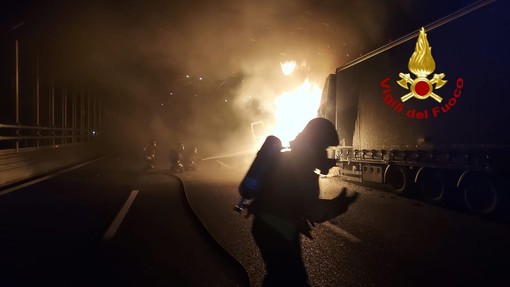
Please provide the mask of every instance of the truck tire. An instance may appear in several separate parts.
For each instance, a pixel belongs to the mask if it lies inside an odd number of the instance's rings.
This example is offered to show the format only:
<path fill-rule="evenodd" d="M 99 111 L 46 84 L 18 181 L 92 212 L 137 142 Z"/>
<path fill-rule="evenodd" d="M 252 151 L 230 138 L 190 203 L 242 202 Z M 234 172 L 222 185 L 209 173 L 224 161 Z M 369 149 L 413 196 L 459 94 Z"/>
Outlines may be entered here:
<path fill-rule="evenodd" d="M 483 172 L 476 172 L 466 171 L 459 177 L 458 186 L 463 195 L 466 206 L 471 213 L 482 216 L 488 216 L 494 214 L 498 206 L 499 200 L 499 196 L 497 187 L 494 181 L 490 176 Z"/>
<path fill-rule="evenodd" d="M 393 193 L 403 194 L 406 192 L 408 185 L 408 178 L 404 168 L 400 166 L 396 166 L 388 165 L 385 170 L 384 175 L 384 182 L 389 185 L 389 186 Z"/>
<path fill-rule="evenodd" d="M 416 175 L 415 181 L 417 185 L 418 191 L 426 202 L 437 205 L 443 203 L 445 199 L 445 182 L 443 177 L 439 170 L 434 169 L 430 168 L 421 168 Z"/>

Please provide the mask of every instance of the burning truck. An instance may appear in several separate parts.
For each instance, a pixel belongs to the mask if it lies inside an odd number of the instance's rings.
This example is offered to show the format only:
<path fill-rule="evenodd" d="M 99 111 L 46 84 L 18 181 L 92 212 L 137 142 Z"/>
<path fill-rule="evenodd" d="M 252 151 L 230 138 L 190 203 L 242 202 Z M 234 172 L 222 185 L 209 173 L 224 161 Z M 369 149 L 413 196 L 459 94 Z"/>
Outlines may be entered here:
<path fill-rule="evenodd" d="M 418 195 L 429 203 L 460 207 L 479 215 L 493 215 L 508 211 L 510 147 L 510 134 L 507 126 L 510 122 L 510 95 L 506 87 L 510 63 L 508 53 L 510 34 L 510 22 L 506 11 L 510 11 L 510 2 L 501 1 L 479 1 L 422 28 L 361 57 L 337 68 L 335 73 L 328 76 L 323 91 L 318 115 L 335 122 L 342 145 L 335 147 L 337 162 L 337 175 L 346 180 L 384 185 L 396 193 Z"/>

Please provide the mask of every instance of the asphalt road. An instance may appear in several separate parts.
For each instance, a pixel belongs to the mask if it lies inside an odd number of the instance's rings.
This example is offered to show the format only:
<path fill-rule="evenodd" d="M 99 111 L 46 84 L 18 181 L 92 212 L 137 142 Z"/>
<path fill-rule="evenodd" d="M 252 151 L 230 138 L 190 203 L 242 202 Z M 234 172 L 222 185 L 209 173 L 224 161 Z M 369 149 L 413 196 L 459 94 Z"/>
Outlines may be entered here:
<path fill-rule="evenodd" d="M 198 171 L 172 175 L 164 162 L 148 173 L 141 173 L 139 163 L 109 158 L 7 194 L 0 196 L 0 286 L 259 286 L 264 273 L 264 267 L 250 234 L 250 220 L 232 210 L 238 199 L 237 188 L 248 166 L 246 162 L 237 163 L 208 161 Z M 322 198 L 333 198 L 343 185 L 360 194 L 357 202 L 344 214 L 327 223 L 319 225 L 313 230 L 314 240 L 303 239 L 304 260 L 314 286 L 510 286 L 508 271 L 510 256 L 510 227 L 454 211 L 436 207 L 378 190 L 343 182 L 335 177 L 320 178 Z"/>
<path fill-rule="evenodd" d="M 4 195 L 0 197 L 0 286 L 248 286 L 247 274 L 238 262 L 217 245 L 190 210 L 184 195 L 181 180 L 162 170 L 155 170 L 142 174 L 140 165 L 115 158 L 109 158 Z"/>
<path fill-rule="evenodd" d="M 510 226 L 489 221 L 455 211 L 428 205 L 422 202 L 405 198 L 383 191 L 345 182 L 335 177 L 325 177 L 320 179 L 322 198 L 333 198 L 344 185 L 351 192 L 359 192 L 358 201 L 352 205 L 348 212 L 324 224 L 316 226 L 313 232 L 314 240 L 303 239 L 304 260 L 313 286 L 510 286 L 508 271 L 510 264 Z M 263 274 L 263 264 L 249 232 L 251 220 L 233 212 L 232 208 L 238 199 L 237 187 L 246 171 L 246 167 L 218 165 L 216 169 L 206 168 L 198 172 L 179 174 L 185 185 L 187 195 L 194 211 L 215 239 L 244 265 L 249 274 L 252 286 L 260 286 Z"/>

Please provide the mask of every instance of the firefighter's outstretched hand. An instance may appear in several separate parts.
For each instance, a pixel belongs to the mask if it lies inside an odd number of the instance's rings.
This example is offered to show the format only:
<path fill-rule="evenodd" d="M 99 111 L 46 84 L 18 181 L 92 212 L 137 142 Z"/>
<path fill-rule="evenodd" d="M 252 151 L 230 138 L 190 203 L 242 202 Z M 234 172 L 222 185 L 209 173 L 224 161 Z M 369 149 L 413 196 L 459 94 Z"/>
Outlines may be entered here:
<path fill-rule="evenodd" d="M 319 199 L 316 206 L 315 211 L 312 216 L 311 221 L 319 223 L 332 219 L 346 212 L 351 204 L 356 200 L 358 196 L 358 192 L 351 192 L 348 196 L 346 188 L 342 188 L 339 195 L 335 198 L 330 200 L 323 199 Z"/>
<path fill-rule="evenodd" d="M 332 201 L 335 201 L 335 206 L 336 204 L 337 209 L 335 213 L 338 213 L 334 216 L 337 216 L 341 214 L 346 212 L 351 204 L 357 200 L 358 194 L 357 192 L 353 192 L 352 191 L 350 195 L 347 195 L 347 190 L 344 186 L 341 191 L 340 194 Z"/>

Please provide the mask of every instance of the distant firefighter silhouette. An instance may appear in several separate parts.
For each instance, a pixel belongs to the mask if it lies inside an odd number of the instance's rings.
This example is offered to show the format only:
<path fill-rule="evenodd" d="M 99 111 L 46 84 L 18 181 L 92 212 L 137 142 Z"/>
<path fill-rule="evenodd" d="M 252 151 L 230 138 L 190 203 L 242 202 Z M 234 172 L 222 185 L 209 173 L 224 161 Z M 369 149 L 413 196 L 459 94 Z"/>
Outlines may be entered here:
<path fill-rule="evenodd" d="M 333 218 L 347 211 L 350 204 L 356 200 L 358 194 L 348 196 L 345 189 L 341 191 L 339 196 L 332 200 L 319 200 L 319 176 L 314 169 L 320 169 L 324 175 L 335 165 L 335 159 L 328 159 L 326 150 L 328 146 L 338 146 L 338 136 L 334 125 L 326 119 L 317 118 L 310 121 L 299 135 L 290 144 L 290 151 L 281 152 L 274 156 L 268 158 L 271 162 L 269 170 L 262 174 L 248 180 L 248 186 L 255 186 L 254 182 L 261 181 L 257 193 L 251 198 L 251 202 L 248 206 L 249 213 L 254 215 L 252 226 L 252 235 L 259 249 L 266 266 L 266 275 L 262 286 L 311 286 L 302 258 L 300 233 L 311 238 L 311 229 L 313 225 Z M 250 197 L 244 186 L 246 180 L 242 181 L 240 188 L 243 197 Z"/>
<path fill-rule="evenodd" d="M 184 158 L 185 148 L 183 143 L 177 143 L 176 149 L 172 150 L 170 153 L 170 172 L 175 173 L 181 173 L 185 171 L 184 160 Z"/>
<path fill-rule="evenodd" d="M 194 146 L 192 146 L 192 148 L 185 152 L 184 165 L 186 171 L 194 171 L 198 169 L 198 163 L 200 160 L 198 152 L 198 148 Z"/>
<path fill-rule="evenodd" d="M 144 164 L 143 171 L 147 171 L 154 168 L 155 167 L 155 163 L 156 149 L 157 144 L 155 140 L 151 140 L 143 149 Z"/>

